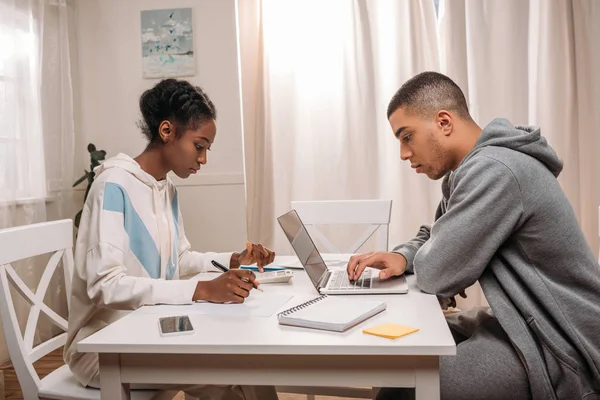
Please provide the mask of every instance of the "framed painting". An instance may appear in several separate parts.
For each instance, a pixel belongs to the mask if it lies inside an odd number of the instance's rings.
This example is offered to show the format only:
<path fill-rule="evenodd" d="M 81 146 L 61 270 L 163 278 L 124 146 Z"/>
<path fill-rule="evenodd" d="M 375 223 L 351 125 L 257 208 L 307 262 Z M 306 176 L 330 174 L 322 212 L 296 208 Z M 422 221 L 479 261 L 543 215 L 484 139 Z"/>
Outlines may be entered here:
<path fill-rule="evenodd" d="M 142 64 L 143 78 L 159 78 L 193 76 L 195 72 L 195 65 L 193 39 L 192 8 L 178 8 L 176 9 L 152 10 L 141 11 Z"/>

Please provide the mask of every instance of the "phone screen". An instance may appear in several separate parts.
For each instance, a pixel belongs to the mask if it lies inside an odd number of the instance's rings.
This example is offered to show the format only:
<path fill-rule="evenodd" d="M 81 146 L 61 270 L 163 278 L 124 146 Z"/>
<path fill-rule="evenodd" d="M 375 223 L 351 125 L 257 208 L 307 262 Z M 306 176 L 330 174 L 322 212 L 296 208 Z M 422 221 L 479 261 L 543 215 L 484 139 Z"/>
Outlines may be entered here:
<path fill-rule="evenodd" d="M 182 316 L 164 317 L 159 319 L 159 323 L 161 331 L 164 334 L 193 331 L 193 327 L 189 318 L 186 314 Z"/>

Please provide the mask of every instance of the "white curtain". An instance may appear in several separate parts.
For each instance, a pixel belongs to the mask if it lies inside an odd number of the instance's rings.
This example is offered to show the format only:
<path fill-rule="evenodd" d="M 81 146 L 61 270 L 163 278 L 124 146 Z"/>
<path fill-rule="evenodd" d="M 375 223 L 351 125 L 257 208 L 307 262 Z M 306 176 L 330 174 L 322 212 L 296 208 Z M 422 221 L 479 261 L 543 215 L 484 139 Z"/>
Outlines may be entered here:
<path fill-rule="evenodd" d="M 591 247 L 597 250 L 600 179 L 599 150 L 600 97 L 599 62 L 600 4 L 594 0 L 463 0 L 441 1 L 437 24 L 433 0 L 337 0 L 319 1 L 295 0 L 246 0 L 239 3 L 248 226 L 250 239 L 268 244 L 283 253 L 291 251 L 276 224 L 276 217 L 289 209 L 290 200 L 389 198 L 394 200 L 390 237 L 391 246 L 412 237 L 420 224 L 431 221 L 440 194 L 439 185 L 413 173 L 399 159 L 398 143 L 392 136 L 385 114 L 388 100 L 404 81 L 423 70 L 440 70 L 454 79 L 465 92 L 474 118 L 482 127 L 497 115 L 509 118 L 516 124 L 537 124 L 565 161 L 565 169 L 559 180 L 573 205 Z M 468 290 L 468 300 L 458 299 L 462 309 L 486 303 L 477 284 Z"/>
<path fill-rule="evenodd" d="M 62 0 L 0 0 L 0 90 L 0 229 L 62 218 L 72 218 L 74 209 L 70 186 L 73 181 L 74 135 L 72 61 L 75 57 L 72 51 L 74 47 L 74 9 L 72 4 Z M 36 289 L 48 257 L 37 257 L 14 265 L 19 274 L 30 288 Z M 58 271 L 44 301 L 63 316 L 67 314 L 62 273 Z M 24 324 L 29 310 L 28 304 L 13 290 L 19 321 Z M 38 327 L 37 341 L 51 337 L 56 332 L 52 325 L 41 318 Z M 0 364 L 9 359 L 3 334 L 0 330 Z"/>
<path fill-rule="evenodd" d="M 394 200 L 390 239 L 391 243 L 399 243 L 413 236 L 421 223 L 432 220 L 440 194 L 437 184 L 413 173 L 399 159 L 399 145 L 387 124 L 386 113 L 387 102 L 403 82 L 420 71 L 438 68 L 435 9 L 433 1 L 405 0 L 282 0 L 254 0 L 239 2 L 245 154 L 249 238 L 266 244 L 281 252 L 288 253 L 290 249 L 276 222 L 276 217 L 289 210 L 291 200 L 312 200 L 390 198 Z"/>
<path fill-rule="evenodd" d="M 467 95 L 473 117 L 482 127 L 497 115 L 508 118 L 515 124 L 540 125 L 543 134 L 564 161 L 565 166 L 559 180 L 573 207 L 593 252 L 598 253 L 598 207 L 600 203 L 600 65 L 600 3 L 594 0 L 501 0 L 442 0 L 440 4 L 439 32 L 441 59 L 441 70 L 457 80 Z"/>

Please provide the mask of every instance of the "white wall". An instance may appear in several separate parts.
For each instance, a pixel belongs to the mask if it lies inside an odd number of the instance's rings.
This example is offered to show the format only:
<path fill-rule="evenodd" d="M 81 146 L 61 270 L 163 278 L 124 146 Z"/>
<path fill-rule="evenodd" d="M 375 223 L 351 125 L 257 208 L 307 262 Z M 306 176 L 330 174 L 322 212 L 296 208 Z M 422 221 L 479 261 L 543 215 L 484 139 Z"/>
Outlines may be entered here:
<path fill-rule="evenodd" d="M 243 250 L 246 234 L 245 201 L 243 166 L 241 108 L 238 67 L 238 56 L 236 32 L 236 1 L 232 0 L 84 0 L 78 2 L 78 44 L 81 98 L 81 134 L 77 134 L 76 149 L 81 153 L 76 162 L 76 176 L 88 163 L 87 143 L 92 142 L 112 156 L 120 152 L 135 156 L 142 152 L 146 144 L 135 123 L 140 118 L 138 100 L 143 91 L 155 85 L 159 80 L 142 79 L 141 60 L 140 10 L 189 7 L 193 8 L 196 75 L 185 79 L 203 88 L 210 96 L 217 108 L 217 137 L 208 158 L 208 163 L 199 174 L 185 181 L 177 180 L 183 217 L 188 238 L 195 250 L 210 251 Z"/>

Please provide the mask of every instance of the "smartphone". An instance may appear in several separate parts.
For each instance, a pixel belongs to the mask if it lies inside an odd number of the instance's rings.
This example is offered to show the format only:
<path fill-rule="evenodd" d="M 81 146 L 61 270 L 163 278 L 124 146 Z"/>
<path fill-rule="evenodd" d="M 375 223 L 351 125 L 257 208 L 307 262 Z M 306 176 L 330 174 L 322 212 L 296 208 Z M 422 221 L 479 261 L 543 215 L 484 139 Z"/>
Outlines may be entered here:
<path fill-rule="evenodd" d="M 190 334 L 194 333 L 194 329 L 188 316 L 186 314 L 181 316 L 177 316 L 165 317 L 159 318 L 158 325 L 159 323 L 159 329 L 161 336 L 171 336 L 185 334 Z"/>

